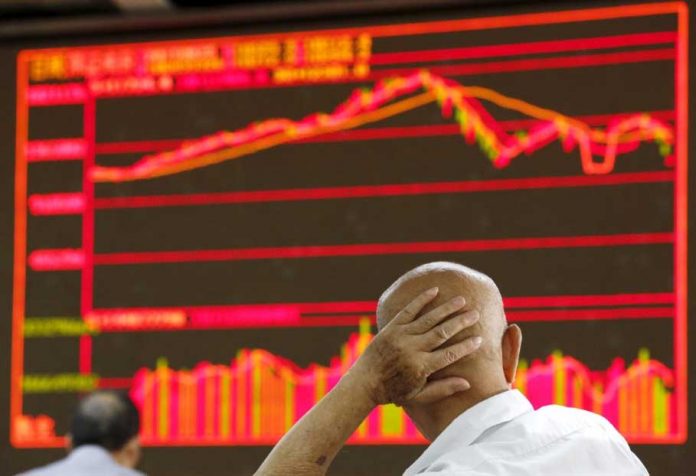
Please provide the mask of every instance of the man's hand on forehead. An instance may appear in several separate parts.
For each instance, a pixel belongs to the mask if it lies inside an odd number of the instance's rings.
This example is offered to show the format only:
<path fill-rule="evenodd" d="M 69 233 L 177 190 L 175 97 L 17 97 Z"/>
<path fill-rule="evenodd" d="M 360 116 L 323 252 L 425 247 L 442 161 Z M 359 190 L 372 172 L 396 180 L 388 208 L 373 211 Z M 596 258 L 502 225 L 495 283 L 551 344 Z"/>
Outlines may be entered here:
<path fill-rule="evenodd" d="M 478 312 L 470 310 L 464 298 L 447 293 L 449 299 L 435 307 L 439 289 L 433 288 L 422 293 L 402 308 L 391 321 L 382 328 L 348 372 L 340 380 L 312 409 L 301 418 L 273 449 L 257 472 L 259 476 L 270 476 L 290 474 L 323 475 L 340 448 L 377 405 L 392 402 L 397 404 L 434 402 L 470 388 L 469 381 L 459 376 L 433 377 L 434 373 L 470 355 L 480 347 L 482 340 L 481 336 L 469 336 L 478 326 L 472 327 L 479 319 Z"/>
<path fill-rule="evenodd" d="M 400 311 L 377 335 L 351 370 L 353 376 L 363 380 L 375 404 L 416 402 L 425 403 L 436 401 L 470 388 L 469 382 L 460 377 L 449 377 L 428 382 L 428 377 L 439 370 L 469 355 L 481 346 L 481 336 L 471 336 L 459 342 L 448 343 L 451 337 L 475 324 L 479 318 L 478 311 L 464 310 L 467 301 L 461 296 L 457 296 L 426 312 L 422 311 L 438 296 L 439 288 L 433 288 L 420 294 Z"/>

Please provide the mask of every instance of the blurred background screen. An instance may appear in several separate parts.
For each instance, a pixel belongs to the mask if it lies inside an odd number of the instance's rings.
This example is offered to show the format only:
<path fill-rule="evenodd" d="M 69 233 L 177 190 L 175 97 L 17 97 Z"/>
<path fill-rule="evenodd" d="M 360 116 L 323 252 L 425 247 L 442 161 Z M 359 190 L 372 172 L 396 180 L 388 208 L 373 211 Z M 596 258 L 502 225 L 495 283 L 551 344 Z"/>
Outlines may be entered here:
<path fill-rule="evenodd" d="M 654 475 L 684 474 L 694 461 L 687 448 L 687 177 L 688 9 L 683 3 L 609 5 L 589 2 L 372 11 L 350 10 L 350 14 L 295 16 L 290 19 L 202 25 L 15 39 L 2 43 L 1 199 L 2 307 L 2 475 L 61 456 L 69 415 L 81 393 L 98 388 L 126 389 L 137 402 L 142 417 L 143 469 L 153 474 L 250 474 L 282 434 L 337 382 L 374 334 L 374 307 L 381 291 L 408 268 L 433 260 L 454 260 L 488 273 L 502 289 L 508 319 L 521 325 L 525 339 L 516 384 L 536 406 L 557 403 L 601 413 L 620 430 Z M 334 474 L 397 474 L 423 450 L 425 441 L 398 406 L 375 409 L 336 461 Z"/>

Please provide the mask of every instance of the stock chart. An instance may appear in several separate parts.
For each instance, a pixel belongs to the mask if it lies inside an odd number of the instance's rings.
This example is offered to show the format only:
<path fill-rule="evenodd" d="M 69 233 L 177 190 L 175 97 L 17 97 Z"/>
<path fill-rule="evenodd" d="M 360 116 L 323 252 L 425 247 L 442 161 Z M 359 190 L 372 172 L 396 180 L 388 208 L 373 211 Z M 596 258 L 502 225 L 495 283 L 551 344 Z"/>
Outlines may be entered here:
<path fill-rule="evenodd" d="M 133 397 L 141 414 L 143 444 L 156 447 L 271 446 L 340 379 L 373 337 L 376 298 L 398 275 L 423 262 L 450 259 L 489 273 L 503 293 L 508 320 L 521 325 L 525 339 L 515 384 L 536 407 L 556 403 L 603 414 L 633 444 L 682 444 L 687 438 L 686 230 L 687 210 L 687 10 L 683 3 L 659 3 L 497 16 L 372 22 L 293 31 L 24 49 L 17 55 L 13 294 L 9 438 L 16 449 L 56 448 L 65 445 L 66 416 L 81 394 L 97 388 L 124 389 Z M 351 445 L 420 445 L 426 442 L 400 408 L 389 404 L 376 409 L 349 439 Z"/>

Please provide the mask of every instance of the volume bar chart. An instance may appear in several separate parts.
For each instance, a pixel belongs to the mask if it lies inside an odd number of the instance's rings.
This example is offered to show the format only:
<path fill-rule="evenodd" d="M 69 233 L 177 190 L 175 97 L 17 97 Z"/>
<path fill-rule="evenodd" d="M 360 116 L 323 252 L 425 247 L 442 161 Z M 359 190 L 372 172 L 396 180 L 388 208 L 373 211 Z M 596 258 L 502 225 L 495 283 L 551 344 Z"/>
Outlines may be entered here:
<path fill-rule="evenodd" d="M 241 349 L 228 366 L 203 362 L 188 370 L 170 368 L 166 358 L 160 358 L 154 369 L 142 368 L 128 382 L 131 396 L 138 406 L 141 416 L 141 439 L 147 445 L 259 445 L 274 444 L 314 405 L 331 390 L 364 350 L 372 338 L 369 319 L 360 323 L 360 331 L 352 334 L 328 366 L 314 364 L 302 369 L 289 360 L 260 349 Z M 623 359 L 615 359 L 606 370 L 592 370 L 576 359 L 556 351 L 545 360 L 521 361 L 513 386 L 526 395 L 535 408 L 552 404 L 584 409 L 604 416 L 632 441 L 653 440 L 669 440 L 677 430 L 674 395 L 674 372 L 663 364 L 651 358 L 647 349 L 641 349 L 636 359 L 627 366 Z M 355 444 L 423 444 L 425 440 L 402 409 L 393 405 L 385 405 L 375 409 L 349 439 Z M 40 433 L 41 425 L 53 429 L 55 423 L 45 417 L 35 423 L 35 430 L 25 421 L 24 434 Z"/>
<path fill-rule="evenodd" d="M 169 369 L 166 359 L 161 359 L 155 369 L 141 369 L 135 376 L 130 393 L 140 406 L 143 423 L 142 437 L 144 441 L 158 444 L 180 444 L 188 440 L 217 444 L 253 444 L 274 443 L 305 413 L 329 391 L 362 352 L 371 339 L 369 322 L 363 322 L 362 331 L 354 334 L 328 366 L 313 365 L 305 369 L 298 368 L 293 363 L 262 350 L 242 350 L 228 367 L 203 362 L 190 371 Z M 668 439 L 676 432 L 673 370 L 650 358 L 647 349 L 642 349 L 638 357 L 628 367 L 622 359 L 616 359 L 606 371 L 591 371 L 576 359 L 556 352 L 543 361 L 521 362 L 515 382 L 515 387 L 525 393 L 535 407 L 551 404 L 565 405 L 590 411 L 603 415 L 628 437 L 638 441 L 642 438 Z M 388 405 L 374 410 L 352 437 L 351 442 L 368 444 L 391 443 L 420 443 L 424 441 L 401 408 Z"/>

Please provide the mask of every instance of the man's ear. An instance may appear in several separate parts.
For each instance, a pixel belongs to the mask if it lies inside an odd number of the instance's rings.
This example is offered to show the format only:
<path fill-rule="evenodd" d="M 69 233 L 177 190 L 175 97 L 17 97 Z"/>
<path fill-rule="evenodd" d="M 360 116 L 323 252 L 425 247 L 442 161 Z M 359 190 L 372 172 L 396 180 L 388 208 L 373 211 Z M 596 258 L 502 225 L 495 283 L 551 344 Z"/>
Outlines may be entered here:
<path fill-rule="evenodd" d="M 126 466 L 131 468 L 135 468 L 138 464 L 141 457 L 141 451 L 140 438 L 136 434 L 126 445 L 122 451 L 125 453 L 127 462 Z"/>
<path fill-rule="evenodd" d="M 505 378 L 508 384 L 513 384 L 519 360 L 519 358 L 522 340 L 522 333 L 520 328 L 516 324 L 511 324 L 506 329 L 503 335 L 502 342 L 502 361 Z"/>

